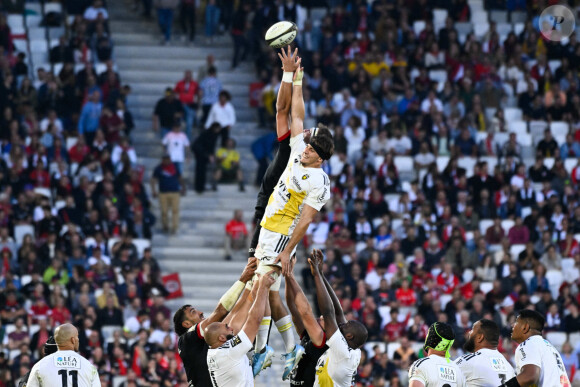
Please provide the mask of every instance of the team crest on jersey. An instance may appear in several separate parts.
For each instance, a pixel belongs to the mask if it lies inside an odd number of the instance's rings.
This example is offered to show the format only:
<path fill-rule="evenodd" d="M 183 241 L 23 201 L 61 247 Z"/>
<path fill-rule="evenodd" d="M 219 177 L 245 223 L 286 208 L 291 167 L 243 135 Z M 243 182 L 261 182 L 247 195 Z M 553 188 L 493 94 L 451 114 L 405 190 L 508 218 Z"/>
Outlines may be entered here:
<path fill-rule="evenodd" d="M 445 381 L 456 382 L 456 371 L 454 368 L 446 366 L 439 366 L 438 370 L 439 372 L 439 378 Z"/>
<path fill-rule="evenodd" d="M 242 341 L 240 337 L 239 336 L 235 336 L 232 340 L 232 344 L 231 346 L 232 348 L 240 344 L 241 344 Z"/>
<path fill-rule="evenodd" d="M 71 368 L 80 369 L 80 362 L 77 356 L 56 356 L 52 359 L 54 360 L 54 365 L 59 368 Z"/>
<path fill-rule="evenodd" d="M 310 177 L 308 174 L 306 174 L 302 176 L 302 180 L 306 180 L 307 179 Z"/>

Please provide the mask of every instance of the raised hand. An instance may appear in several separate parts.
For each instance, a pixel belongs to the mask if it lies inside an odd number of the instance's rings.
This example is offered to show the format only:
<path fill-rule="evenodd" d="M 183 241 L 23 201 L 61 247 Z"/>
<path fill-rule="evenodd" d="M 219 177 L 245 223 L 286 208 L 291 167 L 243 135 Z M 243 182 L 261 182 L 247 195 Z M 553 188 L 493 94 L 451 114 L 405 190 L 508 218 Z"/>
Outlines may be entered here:
<path fill-rule="evenodd" d="M 275 273 L 275 271 L 273 270 L 269 272 L 260 277 L 260 286 L 262 286 L 266 288 L 269 288 L 275 283 L 276 279 L 271 275 Z"/>
<path fill-rule="evenodd" d="M 300 67 L 301 59 L 298 55 L 298 48 L 296 48 L 292 54 L 291 48 L 289 45 L 286 52 L 283 47 L 278 55 L 281 60 L 282 64 L 282 68 L 284 72 L 294 72 Z"/>
<path fill-rule="evenodd" d="M 257 258 L 248 258 L 248 263 L 244 269 L 240 277 L 240 281 L 245 283 L 246 282 L 250 281 L 253 277 L 256 269 L 257 269 L 258 262 Z"/>

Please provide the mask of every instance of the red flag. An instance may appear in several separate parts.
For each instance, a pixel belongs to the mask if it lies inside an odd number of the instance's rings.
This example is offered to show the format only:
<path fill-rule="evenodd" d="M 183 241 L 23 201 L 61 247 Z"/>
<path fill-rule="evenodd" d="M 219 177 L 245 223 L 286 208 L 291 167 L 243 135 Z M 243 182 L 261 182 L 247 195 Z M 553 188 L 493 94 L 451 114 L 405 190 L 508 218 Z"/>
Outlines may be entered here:
<path fill-rule="evenodd" d="M 261 92 L 265 85 L 261 82 L 254 82 L 249 85 L 249 101 L 250 107 L 258 107 L 260 103 L 261 96 Z"/>
<path fill-rule="evenodd" d="M 178 273 L 174 273 L 163 276 L 162 279 L 165 288 L 169 294 L 167 295 L 166 299 L 170 299 L 179 298 L 183 297 L 182 287 Z"/>
<path fill-rule="evenodd" d="M 133 356 L 133 360 L 131 368 L 135 372 L 137 376 L 141 376 L 142 374 L 141 369 L 140 354 L 137 348 L 135 348 Z"/>

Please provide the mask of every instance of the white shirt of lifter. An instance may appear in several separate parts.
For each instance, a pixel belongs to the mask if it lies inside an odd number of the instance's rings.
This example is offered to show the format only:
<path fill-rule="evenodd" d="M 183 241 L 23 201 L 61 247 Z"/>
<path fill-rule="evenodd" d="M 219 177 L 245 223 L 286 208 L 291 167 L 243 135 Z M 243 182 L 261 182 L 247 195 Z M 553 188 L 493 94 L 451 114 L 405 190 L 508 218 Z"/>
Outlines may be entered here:
<path fill-rule="evenodd" d="M 246 353 L 253 347 L 252 343 L 244 332 L 240 331 L 238 335 L 227 341 L 220 347 L 208 350 L 207 357 L 207 362 L 213 387 L 254 387 L 254 379 L 252 369 Z"/>
<path fill-rule="evenodd" d="M 329 348 L 326 351 L 319 359 L 316 366 L 316 374 L 314 387 L 348 387 L 353 386 L 356 373 L 361 357 L 361 353 L 360 349 L 353 349 L 349 348 L 345 338 L 338 329 L 326 343 Z"/>
<path fill-rule="evenodd" d="M 30 373 L 27 383 L 27 387 L 101 387 L 100 379 L 96 368 L 86 359 L 76 352 L 71 350 L 58 351 L 45 357 L 35 364 Z"/>
<path fill-rule="evenodd" d="M 422 383 L 426 387 L 464 387 L 466 386 L 463 374 L 457 365 L 453 362 L 448 362 L 445 357 L 434 355 L 429 356 L 418 360 L 414 362 L 409 371 L 409 382 L 416 380 Z"/>
<path fill-rule="evenodd" d="M 498 350 L 483 348 L 476 352 L 465 354 L 455 361 L 463 373 L 468 386 L 473 387 L 496 387 L 515 377 L 515 372 L 512 366 Z"/>
<path fill-rule="evenodd" d="M 571 384 L 568 378 L 561 356 L 554 346 L 550 342 L 539 335 L 533 335 L 517 346 L 515 355 L 516 367 L 516 373 L 520 374 L 524 366 L 530 364 L 540 367 L 540 378 L 537 387 L 555 387 L 570 386 Z"/>

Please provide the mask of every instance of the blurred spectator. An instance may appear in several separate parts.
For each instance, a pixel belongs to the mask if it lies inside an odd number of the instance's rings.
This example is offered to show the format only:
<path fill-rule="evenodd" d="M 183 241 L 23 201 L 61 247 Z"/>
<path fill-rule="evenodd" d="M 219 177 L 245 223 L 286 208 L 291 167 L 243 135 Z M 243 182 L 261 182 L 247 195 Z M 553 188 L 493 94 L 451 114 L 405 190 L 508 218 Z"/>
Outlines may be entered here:
<path fill-rule="evenodd" d="M 181 0 L 180 9 L 180 23 L 184 38 L 188 39 L 190 43 L 194 41 L 196 32 L 196 4 L 195 0 Z"/>
<path fill-rule="evenodd" d="M 154 131 L 161 129 L 161 138 L 163 138 L 171 129 L 176 120 L 180 120 L 184 111 L 183 105 L 177 98 L 176 100 L 174 91 L 170 88 L 166 88 L 164 97 L 157 102 L 153 115 L 153 121 L 152 126 Z"/>
<path fill-rule="evenodd" d="M 226 91 L 219 91 L 219 98 L 217 102 L 213 103 L 205 122 L 205 130 L 215 123 L 218 123 L 221 127 L 222 147 L 226 146 L 230 133 L 230 129 L 236 122 L 236 117 L 235 110 L 231 102 L 231 95 Z"/>
<path fill-rule="evenodd" d="M 203 193 L 205 190 L 208 162 L 214 162 L 216 156 L 214 156 L 217 139 L 222 129 L 218 123 L 215 123 L 207 129 L 201 132 L 201 133 L 192 144 L 191 147 L 196 159 L 195 177 L 194 188 L 197 193 Z"/>
<path fill-rule="evenodd" d="M 172 130 L 163 137 L 162 142 L 166 149 L 166 151 L 170 158 L 172 163 L 177 167 L 179 174 L 183 174 L 183 164 L 186 158 L 185 154 L 187 149 L 191 146 L 187 136 L 182 131 L 182 125 L 181 121 L 175 121 L 172 126 Z"/>
<path fill-rule="evenodd" d="M 218 166 L 214 176 L 213 189 L 217 191 L 217 182 L 230 182 L 234 180 L 238 181 L 239 189 L 241 192 L 245 191 L 244 184 L 243 172 L 240 165 L 240 153 L 235 149 L 236 143 L 234 139 L 229 138 L 225 148 L 223 147 L 219 148 L 215 156 Z"/>
<path fill-rule="evenodd" d="M 198 99 L 199 85 L 193 78 L 191 70 L 186 70 L 184 74 L 184 78 L 175 85 L 174 91 L 178 96 L 183 108 L 186 125 L 185 131 L 189 139 L 191 139 L 193 127 L 196 123 L 196 114 L 198 106 Z M 191 8 L 195 10 L 188 2 L 190 0 L 184 0 L 182 4 L 182 11 L 183 12 L 183 8 Z M 185 17 L 182 13 L 182 20 Z"/>
<path fill-rule="evenodd" d="M 200 122 L 204 124 L 207 130 L 208 119 L 209 113 L 214 104 L 218 103 L 220 100 L 220 94 L 222 90 L 222 83 L 217 77 L 217 69 L 213 66 L 207 69 L 207 75 L 200 81 L 200 85 L 201 102 L 203 115 Z M 225 106 L 229 99 L 228 94 L 223 96 L 224 100 L 221 106 Z M 210 124 L 214 122 L 210 122 Z"/>
<path fill-rule="evenodd" d="M 153 197 L 159 197 L 163 231 L 173 234 L 177 232 L 179 225 L 179 219 L 180 195 L 184 195 L 186 188 L 178 168 L 171 160 L 169 155 L 164 155 L 160 164 L 155 169 L 151 181 L 151 189 Z M 172 214 L 171 217 L 172 222 L 170 227 L 168 216 L 169 210 Z"/>
<path fill-rule="evenodd" d="M 248 232 L 245 224 L 243 221 L 243 212 L 240 210 L 235 210 L 233 219 L 228 222 L 225 227 L 226 235 L 225 242 L 226 260 L 232 260 L 232 255 L 234 250 L 243 250 L 247 248 L 248 242 Z"/>
<path fill-rule="evenodd" d="M 167 45 L 170 43 L 172 35 L 172 30 L 174 14 L 175 10 L 179 4 L 179 0 L 154 0 L 153 3 L 157 11 L 158 23 L 162 33 L 163 37 L 162 44 Z"/>

